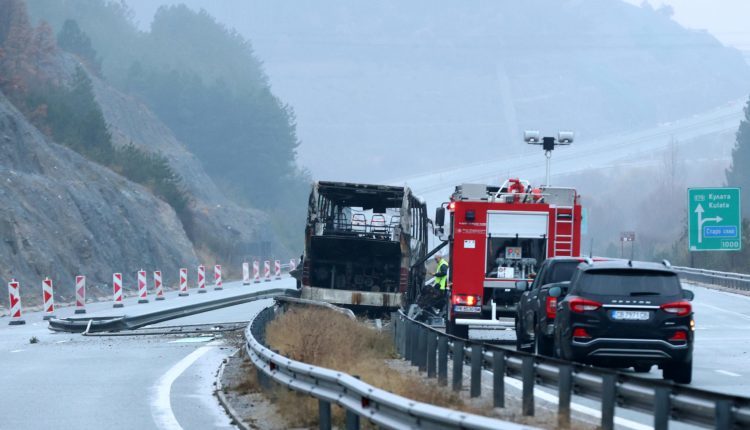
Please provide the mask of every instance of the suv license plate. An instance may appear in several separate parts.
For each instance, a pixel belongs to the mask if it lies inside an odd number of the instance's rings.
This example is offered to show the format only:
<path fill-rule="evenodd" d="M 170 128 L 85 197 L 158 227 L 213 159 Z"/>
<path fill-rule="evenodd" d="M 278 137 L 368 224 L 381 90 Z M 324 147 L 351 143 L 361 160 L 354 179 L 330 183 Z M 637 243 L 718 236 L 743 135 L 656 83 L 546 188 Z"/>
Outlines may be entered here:
<path fill-rule="evenodd" d="M 648 311 L 632 311 L 616 310 L 612 310 L 611 315 L 612 319 L 619 320 L 637 320 L 639 321 L 648 320 L 650 316 Z"/>
<path fill-rule="evenodd" d="M 477 306 L 461 306 L 457 305 L 453 308 L 455 312 L 471 312 L 476 313 L 481 312 L 481 307 Z"/>

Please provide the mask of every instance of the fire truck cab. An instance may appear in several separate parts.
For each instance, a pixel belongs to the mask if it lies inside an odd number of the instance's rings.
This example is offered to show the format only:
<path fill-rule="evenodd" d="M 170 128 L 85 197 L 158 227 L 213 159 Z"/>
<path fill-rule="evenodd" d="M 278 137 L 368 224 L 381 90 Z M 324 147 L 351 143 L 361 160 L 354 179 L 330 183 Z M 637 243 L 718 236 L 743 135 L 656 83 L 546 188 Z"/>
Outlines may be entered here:
<path fill-rule="evenodd" d="M 554 256 L 580 256 L 581 205 L 576 190 L 571 188 L 545 187 L 534 188 L 525 180 L 509 179 L 501 186 L 477 184 L 464 184 L 457 186 L 449 201 L 438 208 L 436 216 L 436 231 L 442 240 L 448 240 L 449 284 L 450 291 L 448 305 L 446 327 L 449 334 L 468 338 L 469 325 L 484 328 L 511 328 L 517 302 L 545 259 Z"/>

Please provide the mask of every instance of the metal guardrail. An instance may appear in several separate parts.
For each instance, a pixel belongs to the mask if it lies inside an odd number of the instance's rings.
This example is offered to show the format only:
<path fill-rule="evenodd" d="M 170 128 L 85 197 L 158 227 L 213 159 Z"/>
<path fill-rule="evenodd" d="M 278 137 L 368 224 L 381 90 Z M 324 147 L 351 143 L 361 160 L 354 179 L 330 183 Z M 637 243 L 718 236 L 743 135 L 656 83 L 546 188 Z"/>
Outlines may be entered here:
<path fill-rule="evenodd" d="M 711 270 L 686 267 L 673 266 L 673 269 L 680 274 L 681 279 L 691 282 L 696 282 L 711 285 L 716 285 L 729 288 L 743 290 L 750 290 L 750 275 L 737 273 L 716 271 Z"/>
<path fill-rule="evenodd" d="M 463 382 L 463 365 L 470 363 L 470 393 L 473 398 L 481 395 L 482 369 L 490 369 L 493 374 L 493 399 L 495 407 L 505 407 L 505 375 L 522 380 L 522 414 L 534 415 L 534 385 L 558 389 L 558 427 L 569 427 L 572 394 L 601 401 L 601 429 L 614 429 L 614 412 L 616 406 L 653 415 L 655 430 L 667 429 L 669 420 L 717 429 L 750 428 L 750 398 L 717 393 L 661 380 L 650 379 L 612 370 L 535 355 L 454 337 L 417 322 L 398 311 L 393 317 L 396 347 L 399 353 L 431 378 L 437 378 L 439 385 L 448 385 L 448 358 L 452 356 L 452 387 L 454 391 L 460 390 Z"/>
<path fill-rule="evenodd" d="M 179 318 L 262 299 L 278 297 L 280 295 L 298 295 L 299 291 L 280 288 L 258 291 L 229 297 L 170 308 L 134 316 L 92 317 L 80 317 L 48 320 L 50 330 L 77 333 L 113 332 L 131 330 L 173 319 Z"/>
<path fill-rule="evenodd" d="M 346 410 L 346 429 L 359 429 L 359 418 L 365 419 L 381 427 L 397 429 L 409 428 L 448 429 L 501 429 L 513 430 L 530 429 L 531 427 L 462 412 L 415 401 L 390 393 L 365 383 L 353 376 L 340 372 L 292 360 L 276 353 L 264 346 L 266 324 L 275 317 L 274 307 L 269 307 L 257 315 L 249 325 L 246 331 L 246 348 L 248 355 L 259 372 L 288 388 L 317 398 L 319 402 L 319 421 L 321 429 L 331 429 L 331 404 L 337 404 Z"/>

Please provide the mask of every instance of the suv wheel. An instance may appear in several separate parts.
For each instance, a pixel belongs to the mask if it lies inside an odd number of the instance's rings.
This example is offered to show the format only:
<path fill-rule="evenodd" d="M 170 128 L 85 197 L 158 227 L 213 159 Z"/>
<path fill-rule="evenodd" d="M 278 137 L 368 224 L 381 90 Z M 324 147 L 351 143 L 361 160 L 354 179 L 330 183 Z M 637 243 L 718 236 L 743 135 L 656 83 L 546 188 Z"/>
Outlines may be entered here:
<path fill-rule="evenodd" d="M 535 344 L 536 342 L 536 350 L 538 354 L 546 356 L 553 356 L 554 348 L 554 342 L 546 336 L 538 332 L 535 337 L 536 339 Z"/>
<path fill-rule="evenodd" d="M 516 335 L 516 350 L 526 352 L 533 353 L 534 346 L 533 342 L 526 337 L 525 330 L 521 327 L 520 318 L 516 317 L 515 327 Z"/>
<path fill-rule="evenodd" d="M 679 384 L 690 384 L 692 379 L 692 359 L 690 361 L 666 364 L 664 365 L 663 372 L 663 379 L 670 379 Z"/>

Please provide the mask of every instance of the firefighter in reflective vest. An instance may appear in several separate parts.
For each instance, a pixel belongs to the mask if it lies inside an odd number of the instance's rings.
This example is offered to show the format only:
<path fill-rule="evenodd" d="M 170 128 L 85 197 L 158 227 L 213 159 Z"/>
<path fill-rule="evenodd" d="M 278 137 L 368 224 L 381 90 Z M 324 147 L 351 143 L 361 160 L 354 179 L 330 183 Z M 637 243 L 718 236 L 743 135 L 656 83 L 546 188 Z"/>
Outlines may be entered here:
<path fill-rule="evenodd" d="M 434 285 L 441 293 L 445 293 L 447 286 L 448 276 L 448 263 L 441 255 L 437 254 L 434 257 L 437 263 L 437 268 L 434 274 Z"/>

